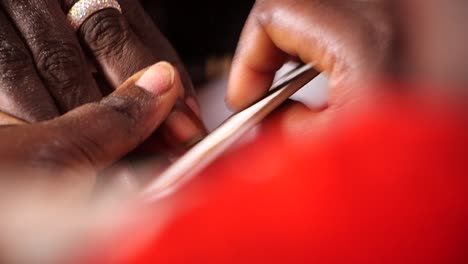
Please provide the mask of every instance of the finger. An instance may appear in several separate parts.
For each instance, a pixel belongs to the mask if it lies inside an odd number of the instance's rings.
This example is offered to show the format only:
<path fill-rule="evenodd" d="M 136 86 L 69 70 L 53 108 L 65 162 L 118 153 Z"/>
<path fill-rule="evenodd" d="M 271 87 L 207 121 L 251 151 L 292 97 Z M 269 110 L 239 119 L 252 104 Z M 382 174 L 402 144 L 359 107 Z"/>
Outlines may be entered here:
<path fill-rule="evenodd" d="M 309 1 L 301 0 L 288 3 L 281 1 L 262 1 L 257 3 L 252 12 L 243 32 L 232 68 L 227 97 L 227 101 L 230 106 L 237 110 L 244 108 L 264 95 L 271 84 L 274 74 L 283 64 L 285 55 L 297 57 L 305 63 L 314 63 L 318 70 L 327 72 L 332 80 L 336 81 L 337 76 L 341 76 L 348 72 L 359 74 L 358 70 L 362 65 L 366 65 L 365 69 L 373 69 L 380 58 L 368 50 L 376 51 L 388 44 L 381 31 L 385 31 L 385 25 L 373 25 L 367 13 L 380 14 L 375 10 L 380 8 L 380 2 L 374 5 L 360 1 Z M 376 30 L 376 26 L 384 29 Z"/>
<path fill-rule="evenodd" d="M 230 108 L 234 110 L 240 110 L 246 107 L 260 98 L 268 91 L 270 85 L 272 84 L 275 72 L 286 62 L 286 55 L 279 49 L 260 25 L 256 22 L 256 18 L 252 15 L 250 15 L 243 30 L 233 62 L 229 79 L 226 101 Z"/>
<path fill-rule="evenodd" d="M 129 0 L 119 1 L 122 8 L 123 15 L 116 10 L 108 9 L 97 12 L 84 22 L 78 32 L 81 39 L 96 59 L 98 64 L 104 72 L 109 82 L 116 87 L 134 73 L 158 61 L 167 61 L 176 66 L 180 73 L 184 88 L 187 93 L 184 95 L 187 99 L 185 103 L 190 107 L 192 111 L 198 114 L 200 110 L 194 95 L 194 91 L 192 83 L 176 52 L 150 19 L 143 10 L 138 2 Z M 64 11 L 67 13 L 78 0 L 63 0 Z"/>
<path fill-rule="evenodd" d="M 180 96 L 181 84 L 180 78 L 174 68 L 169 63 L 160 63 L 153 66 L 146 71 L 137 74 L 113 93 L 99 103 L 91 103 L 78 108 L 60 117 L 50 121 L 29 125 L 19 125 L 0 129 L 0 163 L 2 179 L 18 182 L 19 186 L 29 186 L 33 184 L 45 184 L 45 190 L 63 190 L 73 195 L 77 194 L 81 196 L 89 194 L 95 182 L 95 178 L 98 172 L 121 158 L 136 147 L 152 133 L 165 118 L 171 109 L 176 99 Z"/>
<path fill-rule="evenodd" d="M 56 136 L 60 138 L 71 148 L 77 148 L 79 152 L 74 158 L 76 167 L 85 165 L 95 170 L 101 169 L 118 160 L 134 149 L 151 135 L 166 118 L 180 94 L 182 84 L 176 70 L 169 63 L 163 62 L 151 67 L 143 73 L 139 73 L 99 103 L 89 104 L 79 108 L 57 119 L 43 125 L 44 129 L 54 129 Z"/>
<path fill-rule="evenodd" d="M 65 112 L 85 103 L 97 101 L 102 98 L 97 86 L 93 79 L 89 68 L 77 39 L 57 1 L 58 0 L 6 0 L 2 2 L 4 8 L 11 18 L 16 24 L 18 30 L 27 44 L 36 64 L 37 69 L 45 84 L 57 103 L 60 110 Z"/>
<path fill-rule="evenodd" d="M 141 34 L 136 34 L 134 30 L 136 26 L 131 26 L 126 17 L 132 18 L 139 5 L 134 1 L 118 1 L 121 5 L 123 14 L 120 14 L 118 10 L 112 8 L 101 10 L 91 15 L 80 27 L 77 33 L 84 44 L 95 57 L 96 61 L 103 70 L 111 84 L 116 87 L 127 79 L 136 72 L 152 64 L 156 61 L 164 60 L 169 62 L 176 66 L 179 62 L 174 51 L 169 49 L 167 43 L 159 40 L 159 32 L 151 31 L 143 33 L 140 31 L 150 29 L 147 23 L 146 16 L 136 17 L 145 28 L 138 31 Z M 62 0 L 64 12 L 67 12 L 79 1 L 75 0 Z M 145 45 L 147 40 L 154 42 L 155 47 Z M 126 15 L 130 12 L 133 15 Z M 143 15 L 138 12 L 138 16 Z M 155 33 L 156 35 L 150 36 Z"/>
<path fill-rule="evenodd" d="M 134 73 L 156 62 L 160 59 L 155 53 L 150 50 L 146 44 L 142 42 L 132 29 L 124 16 L 117 9 L 105 9 L 92 14 L 82 25 L 78 31 L 79 37 L 95 58 L 97 63 L 111 84 L 116 87 Z M 199 118 L 193 118 L 194 116 L 188 107 L 180 107 L 177 103 L 175 112 L 170 114 L 165 125 L 172 131 L 177 131 L 169 141 L 172 140 L 184 144 L 188 142 L 181 142 L 178 140 L 188 138 L 192 141 L 206 135 L 206 130 Z M 73 3 L 76 1 L 67 1 Z M 191 137 L 187 137 L 190 133 Z"/>
<path fill-rule="evenodd" d="M 11 23 L 2 10 L 0 8 L 0 110 L 19 118 L 31 122 L 35 122 L 50 119 L 58 115 L 58 110 L 52 98 L 44 86 L 34 67 L 34 63 L 27 49 Z"/>
<path fill-rule="evenodd" d="M 191 109 L 194 113 L 200 116 L 200 109 L 195 94 L 193 84 L 184 66 L 177 53 L 169 42 L 160 31 L 155 24 L 142 7 L 140 3 L 132 0 L 121 0 L 119 2 L 125 12 L 123 13 L 131 28 L 144 44 L 145 44 L 158 60 L 168 61 L 178 68 L 186 93 L 185 96 L 185 102 Z"/>
<path fill-rule="evenodd" d="M 146 46 L 140 40 L 130 27 L 124 16 L 116 9 L 108 8 L 96 12 L 89 17 L 79 28 L 77 33 L 80 40 L 94 58 L 97 64 L 104 74 L 108 81 L 113 87 L 117 87 L 137 72 L 157 62 L 157 60 Z M 75 0 L 64 1 L 65 12 L 68 12 L 73 5 L 78 1 Z"/>

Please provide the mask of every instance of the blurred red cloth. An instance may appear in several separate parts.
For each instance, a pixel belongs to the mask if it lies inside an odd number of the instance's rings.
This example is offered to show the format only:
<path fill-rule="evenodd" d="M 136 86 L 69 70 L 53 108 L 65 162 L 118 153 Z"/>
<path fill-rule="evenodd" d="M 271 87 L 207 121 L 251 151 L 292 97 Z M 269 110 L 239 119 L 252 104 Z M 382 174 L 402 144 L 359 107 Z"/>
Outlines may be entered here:
<path fill-rule="evenodd" d="M 221 178 L 220 182 L 206 187 L 204 191 L 210 197 L 196 207 L 179 216 L 156 239 L 125 263 L 468 263 L 468 132 L 466 117 L 450 111 L 425 111 L 411 101 L 389 100 L 388 104 L 369 109 L 367 114 L 355 119 L 344 121 L 335 132 L 317 137 L 303 135 L 299 140 L 280 133 L 281 129 L 274 124 L 266 128 L 262 139 L 231 153 L 214 164 L 200 177 Z"/>

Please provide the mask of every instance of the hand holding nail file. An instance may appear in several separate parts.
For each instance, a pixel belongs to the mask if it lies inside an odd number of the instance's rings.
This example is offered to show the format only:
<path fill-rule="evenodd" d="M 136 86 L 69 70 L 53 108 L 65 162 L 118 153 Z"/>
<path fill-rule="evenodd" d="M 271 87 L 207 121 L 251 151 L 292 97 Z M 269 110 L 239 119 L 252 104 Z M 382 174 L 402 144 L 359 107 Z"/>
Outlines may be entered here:
<path fill-rule="evenodd" d="M 276 82 L 267 96 L 258 102 L 246 109 L 232 116 L 202 141 L 195 146 L 168 168 L 143 190 L 142 197 L 147 201 L 151 202 L 170 194 L 201 171 L 221 154 L 245 133 L 256 125 L 297 91 L 303 87 L 319 74 L 311 65 L 302 65 L 291 71 Z"/>

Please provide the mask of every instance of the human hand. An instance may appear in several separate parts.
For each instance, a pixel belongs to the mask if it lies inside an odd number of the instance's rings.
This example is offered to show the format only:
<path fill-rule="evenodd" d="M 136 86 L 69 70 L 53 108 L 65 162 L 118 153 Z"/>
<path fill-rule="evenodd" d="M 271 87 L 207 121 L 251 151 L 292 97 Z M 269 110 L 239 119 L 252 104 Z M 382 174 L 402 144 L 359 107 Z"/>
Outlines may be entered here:
<path fill-rule="evenodd" d="M 195 99 L 191 82 L 174 50 L 145 13 L 137 1 L 127 0 L 119 1 L 122 7 L 123 15 L 114 9 L 101 10 L 85 21 L 76 34 L 68 22 L 65 14 L 78 1 L 74 0 L 1 0 L 0 25 L 0 110 L 28 122 L 34 122 L 48 120 L 86 103 L 98 101 L 135 73 L 158 61 L 169 61 L 179 69 L 185 92 L 181 96 L 182 100 L 168 117 L 164 125 L 173 135 L 175 141 L 192 141 L 201 137 L 205 132 L 198 117 L 193 112 L 198 113 L 198 106 Z M 91 61 L 96 65 L 98 72 L 93 75 Z M 178 131 L 189 126 L 191 131 Z"/>
<path fill-rule="evenodd" d="M 255 5 L 244 28 L 232 67 L 227 96 L 227 102 L 233 110 L 240 110 L 248 106 L 263 96 L 270 87 L 276 72 L 286 61 L 292 58 L 300 60 L 305 63 L 313 63 L 318 70 L 329 73 L 331 93 L 328 104 L 333 105 L 346 98 L 349 90 L 341 84 L 371 77 L 375 74 L 381 74 L 391 70 L 392 66 L 392 53 L 394 49 L 394 37 L 391 9 L 388 2 L 384 0 L 362 1 L 334 1 L 302 0 L 293 1 L 271 0 L 258 0 Z"/>
<path fill-rule="evenodd" d="M 182 94 L 183 87 L 180 77 L 175 68 L 166 62 L 162 62 L 154 65 L 145 71 L 135 75 L 122 85 L 114 92 L 97 103 L 90 103 L 77 108 L 58 118 L 48 121 L 32 124 L 22 124 L 18 121 L 0 127 L 0 168 L 1 189 L 5 189 L 0 192 L 5 195 L 6 191 L 11 191 L 11 186 L 18 186 L 29 190 L 28 186 L 42 184 L 46 186 L 45 191 L 55 190 L 66 193 L 71 192 L 82 196 L 90 193 L 93 188 L 96 175 L 103 169 L 117 161 L 134 149 L 152 134 L 164 120 L 171 110 L 178 97 Z"/>

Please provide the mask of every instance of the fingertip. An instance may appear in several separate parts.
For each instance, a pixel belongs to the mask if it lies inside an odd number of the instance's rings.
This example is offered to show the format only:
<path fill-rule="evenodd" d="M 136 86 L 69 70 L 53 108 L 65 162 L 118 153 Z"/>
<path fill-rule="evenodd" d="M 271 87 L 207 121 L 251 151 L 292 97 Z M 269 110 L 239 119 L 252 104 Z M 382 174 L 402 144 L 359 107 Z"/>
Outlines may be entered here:
<path fill-rule="evenodd" d="M 184 148 L 191 147 L 195 143 L 196 143 L 206 136 L 207 132 L 205 128 L 203 123 L 195 115 L 195 114 L 185 110 L 184 107 L 177 107 L 177 103 L 175 108 L 174 108 L 166 119 L 164 124 L 167 132 L 165 136 L 167 140 L 167 145 L 177 148 L 183 147 Z"/>
<path fill-rule="evenodd" d="M 224 100 L 227 108 L 232 112 L 237 113 L 235 112 L 239 112 L 247 108 L 250 104 L 246 101 L 242 99 L 238 99 L 240 98 L 233 95 L 230 96 L 229 94 L 227 95 L 226 95 Z"/>
<path fill-rule="evenodd" d="M 175 69 L 170 63 L 166 62 L 159 62 L 149 67 L 139 78 L 134 84 L 143 89 L 156 95 L 161 95 L 169 91 L 174 86 L 176 73 Z"/>
<path fill-rule="evenodd" d="M 249 106 L 262 98 L 268 91 L 274 79 L 274 72 L 256 72 L 245 68 L 241 68 L 233 68 L 228 85 L 225 101 L 228 107 L 229 108 L 234 111 L 239 111 Z"/>

